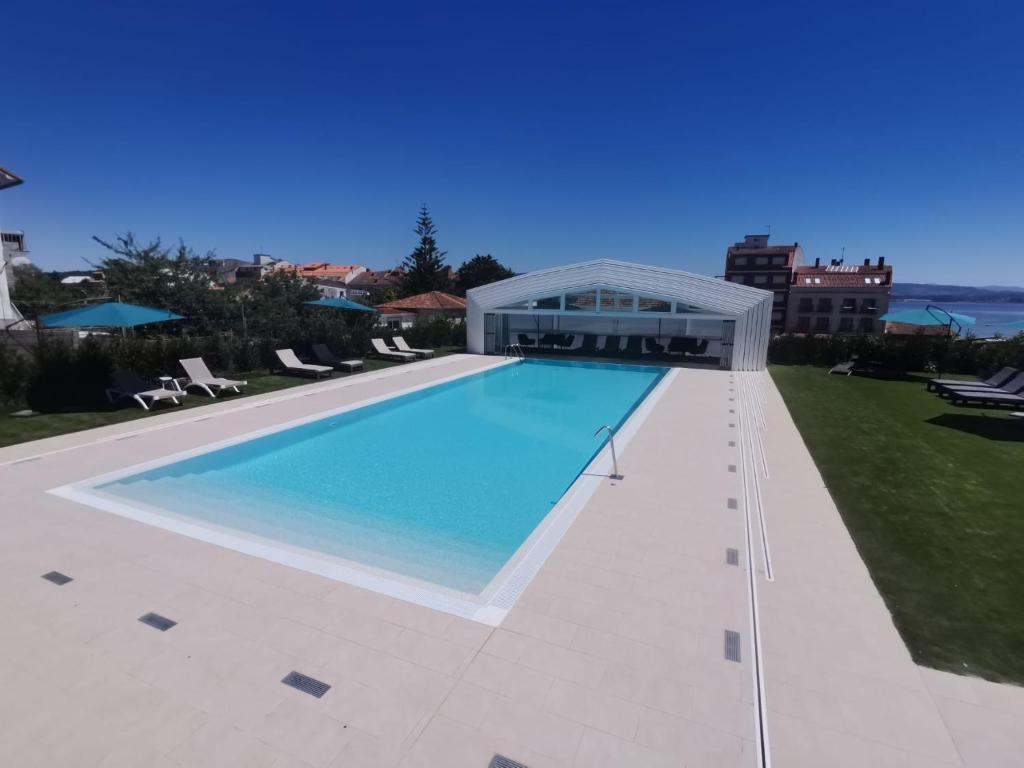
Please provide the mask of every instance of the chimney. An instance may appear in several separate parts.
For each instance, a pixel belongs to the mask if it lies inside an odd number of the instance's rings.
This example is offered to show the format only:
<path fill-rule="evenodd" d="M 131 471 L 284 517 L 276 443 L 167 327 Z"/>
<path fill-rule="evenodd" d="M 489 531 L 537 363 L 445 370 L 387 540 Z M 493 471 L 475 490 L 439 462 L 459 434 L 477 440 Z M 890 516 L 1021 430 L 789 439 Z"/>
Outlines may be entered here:
<path fill-rule="evenodd" d="M 820 257 L 816 257 L 814 265 L 816 268 L 820 267 Z"/>
<path fill-rule="evenodd" d="M 866 267 L 870 267 L 870 259 L 868 258 L 866 259 L 864 259 L 863 266 Z"/>
<path fill-rule="evenodd" d="M 878 266 L 879 270 L 880 269 L 884 268 L 885 264 L 885 257 L 879 257 Z"/>

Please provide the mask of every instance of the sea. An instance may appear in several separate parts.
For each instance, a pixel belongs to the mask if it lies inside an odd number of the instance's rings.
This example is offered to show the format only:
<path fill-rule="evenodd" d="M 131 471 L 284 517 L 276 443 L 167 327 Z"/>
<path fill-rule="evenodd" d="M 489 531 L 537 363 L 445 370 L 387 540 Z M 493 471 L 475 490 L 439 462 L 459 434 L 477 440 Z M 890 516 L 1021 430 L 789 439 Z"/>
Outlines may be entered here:
<path fill-rule="evenodd" d="M 988 303 L 960 302 L 942 302 L 931 304 L 947 311 L 974 317 L 977 322 L 972 326 L 967 326 L 964 330 L 979 338 L 987 338 L 999 335 L 1011 337 L 1023 329 L 1011 327 L 1011 323 L 1024 320 L 1024 302 Z M 891 302 L 889 311 L 899 311 L 919 309 L 931 303 L 926 300 L 900 300 Z"/>

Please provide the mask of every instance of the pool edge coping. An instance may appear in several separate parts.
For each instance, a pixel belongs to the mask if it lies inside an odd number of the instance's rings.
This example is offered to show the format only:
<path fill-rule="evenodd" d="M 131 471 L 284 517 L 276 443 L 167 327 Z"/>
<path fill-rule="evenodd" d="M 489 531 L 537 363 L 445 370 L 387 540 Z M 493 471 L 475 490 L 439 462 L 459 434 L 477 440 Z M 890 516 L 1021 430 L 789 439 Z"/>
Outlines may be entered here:
<path fill-rule="evenodd" d="M 392 597 L 494 627 L 499 626 L 516 601 L 537 574 L 606 476 L 611 462 L 610 446 L 607 442 L 581 470 L 550 511 L 540 521 L 479 595 L 472 595 L 387 570 L 212 523 L 192 522 L 185 516 L 137 502 L 125 503 L 101 492 L 98 486 L 118 479 L 253 440 L 265 436 L 490 371 L 519 362 L 514 360 L 502 360 L 478 369 L 460 373 L 252 431 L 45 490 L 45 493 L 163 530 Z M 632 410 L 615 435 L 618 452 L 621 456 L 680 370 L 670 367 Z"/>

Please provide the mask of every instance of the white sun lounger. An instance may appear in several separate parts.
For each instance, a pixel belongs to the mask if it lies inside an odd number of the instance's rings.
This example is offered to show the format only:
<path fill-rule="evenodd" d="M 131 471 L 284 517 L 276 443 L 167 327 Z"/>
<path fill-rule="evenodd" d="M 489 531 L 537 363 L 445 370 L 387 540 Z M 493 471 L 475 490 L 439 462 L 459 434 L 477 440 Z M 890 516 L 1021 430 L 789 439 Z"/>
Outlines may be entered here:
<path fill-rule="evenodd" d="M 157 402 L 168 400 L 176 405 L 180 404 L 180 399 L 186 397 L 187 393 L 181 390 L 176 381 L 170 377 L 161 377 L 164 386 L 155 388 L 140 376 L 130 371 L 116 371 L 112 376 L 112 386 L 106 389 L 106 396 L 111 403 L 130 398 L 147 411 Z"/>
<path fill-rule="evenodd" d="M 393 336 L 393 342 L 398 351 L 415 354 L 417 357 L 426 358 L 432 358 L 435 353 L 433 349 L 410 348 L 402 336 Z"/>
<path fill-rule="evenodd" d="M 381 338 L 372 338 L 371 343 L 376 354 L 381 358 L 402 361 L 407 361 L 416 360 L 415 353 L 398 351 L 389 349 Z"/>
<path fill-rule="evenodd" d="M 209 396 L 214 397 L 222 390 L 229 389 L 239 393 L 242 387 L 246 386 L 247 382 L 243 380 L 234 380 L 213 376 L 202 358 L 192 358 L 179 361 L 190 380 L 186 385 L 186 389 L 195 386 L 206 392 Z"/>
<path fill-rule="evenodd" d="M 334 369 L 330 366 L 302 363 L 291 348 L 282 349 L 276 350 L 275 353 L 286 372 L 302 375 L 310 375 L 317 379 L 323 376 L 331 377 Z"/>

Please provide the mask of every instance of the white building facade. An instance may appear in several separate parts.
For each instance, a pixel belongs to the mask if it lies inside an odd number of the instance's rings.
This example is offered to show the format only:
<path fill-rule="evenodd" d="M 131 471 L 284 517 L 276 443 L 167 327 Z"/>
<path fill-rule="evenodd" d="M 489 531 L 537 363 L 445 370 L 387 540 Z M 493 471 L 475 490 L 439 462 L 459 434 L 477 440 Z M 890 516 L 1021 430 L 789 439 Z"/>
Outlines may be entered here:
<path fill-rule="evenodd" d="M 773 296 L 772 292 L 683 271 L 612 260 L 597 260 L 526 273 L 467 292 L 467 351 L 479 354 L 503 354 L 507 345 L 515 344 L 552 354 L 634 359 L 675 360 L 733 370 L 760 370 L 765 368 L 771 324 Z"/>
<path fill-rule="evenodd" d="M 10 299 L 10 290 L 14 284 L 14 268 L 31 264 L 25 244 L 25 236 L 23 231 L 0 231 L 0 332 L 4 329 L 18 329 L 30 327 L 23 319 L 20 312 Z"/>

